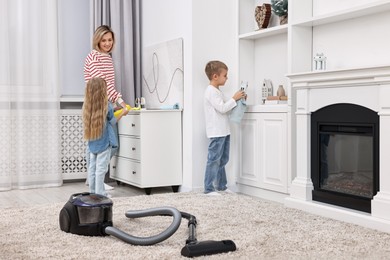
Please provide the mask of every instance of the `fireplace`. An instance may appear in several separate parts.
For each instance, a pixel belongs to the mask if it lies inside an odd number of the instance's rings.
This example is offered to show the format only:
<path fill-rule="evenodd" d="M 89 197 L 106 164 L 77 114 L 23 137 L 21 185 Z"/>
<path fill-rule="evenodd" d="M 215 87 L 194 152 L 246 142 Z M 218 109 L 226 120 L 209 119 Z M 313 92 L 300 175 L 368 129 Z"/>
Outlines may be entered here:
<path fill-rule="evenodd" d="M 390 65 L 338 70 L 314 71 L 287 75 L 290 81 L 292 99 L 289 102 L 292 114 L 290 127 L 291 131 L 291 184 L 289 188 L 289 195 L 285 200 L 286 205 L 313 213 L 356 224 L 385 231 L 390 233 L 390 158 L 390 98 Z M 327 150 L 328 172 L 333 174 L 332 179 L 321 180 L 321 175 L 312 175 L 313 171 L 321 172 L 319 165 L 321 157 L 320 138 L 326 139 L 329 134 L 329 141 Z M 344 179 L 367 179 L 369 184 L 363 182 L 352 182 L 353 189 L 344 185 L 341 193 L 340 182 Z M 329 109 L 337 109 L 324 119 L 316 119 L 318 113 L 325 112 Z M 312 121 L 318 121 L 315 125 L 317 133 L 313 138 Z M 342 168 L 355 173 L 342 176 Z M 327 197 L 343 194 L 330 201 Z M 340 178 L 336 183 L 334 180 L 338 173 Z M 366 113 L 368 118 L 359 120 Z M 363 183 L 367 186 L 356 189 Z M 356 164 L 346 164 L 347 160 Z M 344 148 L 353 152 L 344 152 Z M 313 148 L 318 151 L 313 155 Z M 359 204 L 366 204 L 361 209 Z M 313 170 L 315 162 L 318 166 Z M 312 144 L 312 138 L 316 139 Z M 334 155 L 328 155 L 332 151 Z M 340 155 L 337 160 L 336 155 Z"/>
<path fill-rule="evenodd" d="M 371 213 L 371 201 L 376 194 L 379 188 L 379 118 L 378 113 L 367 108 L 353 104 L 334 104 L 322 108 L 316 111 L 311 114 L 311 177 L 314 188 L 312 192 L 312 200 L 318 201 Z"/>

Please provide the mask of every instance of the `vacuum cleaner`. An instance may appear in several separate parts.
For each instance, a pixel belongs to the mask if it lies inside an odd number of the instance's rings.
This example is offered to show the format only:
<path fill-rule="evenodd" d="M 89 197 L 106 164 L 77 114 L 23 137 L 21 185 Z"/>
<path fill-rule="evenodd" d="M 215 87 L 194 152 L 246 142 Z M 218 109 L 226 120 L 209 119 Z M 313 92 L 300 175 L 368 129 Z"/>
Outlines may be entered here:
<path fill-rule="evenodd" d="M 160 207 L 142 210 L 130 210 L 124 213 L 127 218 L 138 218 L 150 216 L 172 216 L 174 221 L 163 231 L 156 235 L 148 237 L 141 237 L 133 236 L 113 226 L 112 215 L 113 200 L 105 196 L 97 194 L 93 194 L 85 192 L 73 194 L 61 210 L 59 216 L 60 229 L 66 232 L 79 235 L 92 236 L 104 236 L 111 235 L 129 244 L 145 246 L 152 245 L 164 241 L 174 234 L 180 226 L 182 217 L 188 219 L 189 236 L 184 247 L 182 248 L 181 253 L 183 256 L 192 257 L 230 252 L 236 250 L 236 244 L 231 240 L 215 241 L 211 240 L 199 242 L 196 237 L 196 228 L 197 224 L 196 217 L 186 212 L 181 212 L 175 208 L 171 207 Z"/>

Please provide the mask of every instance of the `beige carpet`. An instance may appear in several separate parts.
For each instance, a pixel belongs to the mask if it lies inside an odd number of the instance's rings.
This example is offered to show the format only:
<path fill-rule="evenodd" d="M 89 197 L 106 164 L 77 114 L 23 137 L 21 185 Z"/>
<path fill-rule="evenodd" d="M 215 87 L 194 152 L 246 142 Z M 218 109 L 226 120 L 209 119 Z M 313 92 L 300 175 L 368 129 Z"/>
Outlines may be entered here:
<path fill-rule="evenodd" d="M 237 244 L 237 251 L 224 254 L 203 257 L 199 259 L 345 259 L 390 259 L 390 234 L 379 232 L 358 226 L 324 218 L 285 207 L 280 204 L 237 194 L 227 194 L 217 197 L 206 196 L 200 193 L 170 193 L 166 194 L 147 195 L 124 198 L 114 198 L 113 216 L 114 226 L 136 236 L 148 236 L 156 234 L 171 224 L 171 217 L 151 217 L 139 219 L 127 219 L 124 214 L 127 210 L 167 206 L 172 206 L 178 209 L 195 215 L 198 221 L 197 234 L 198 241 L 231 239 Z M 180 253 L 188 236 L 187 220 L 183 219 L 180 228 L 172 237 L 156 245 L 150 246 L 136 246 L 128 244 L 114 237 L 86 237 L 63 232 L 59 229 L 58 214 L 65 203 L 38 206 L 26 208 L 10 208 L 2 210 L 0 214 L 0 259 L 178 259 L 183 258 Z"/>

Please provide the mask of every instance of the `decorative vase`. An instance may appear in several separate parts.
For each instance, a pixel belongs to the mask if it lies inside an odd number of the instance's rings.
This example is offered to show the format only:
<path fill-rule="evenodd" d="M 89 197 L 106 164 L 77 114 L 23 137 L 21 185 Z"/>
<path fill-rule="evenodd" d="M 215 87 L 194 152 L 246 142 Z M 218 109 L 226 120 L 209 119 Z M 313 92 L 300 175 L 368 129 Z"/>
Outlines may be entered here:
<path fill-rule="evenodd" d="M 288 15 L 287 14 L 285 15 L 279 16 L 280 24 L 281 25 L 289 23 L 288 22 Z"/>
<path fill-rule="evenodd" d="M 258 25 L 259 30 L 260 29 L 263 29 L 268 27 L 271 16 L 271 5 L 269 4 L 264 4 L 261 6 L 257 6 L 255 9 L 255 19 Z"/>
<path fill-rule="evenodd" d="M 277 95 L 278 97 L 285 96 L 285 91 L 283 87 L 283 85 L 279 85 L 278 89 L 277 90 Z"/>

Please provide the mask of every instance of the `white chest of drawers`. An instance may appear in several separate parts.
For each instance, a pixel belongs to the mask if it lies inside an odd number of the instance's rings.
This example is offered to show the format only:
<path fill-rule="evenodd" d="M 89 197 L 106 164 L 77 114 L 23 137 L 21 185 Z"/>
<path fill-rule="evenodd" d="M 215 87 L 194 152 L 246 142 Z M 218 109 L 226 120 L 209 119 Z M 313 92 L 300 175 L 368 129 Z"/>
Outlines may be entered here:
<path fill-rule="evenodd" d="M 153 187 L 157 187 L 172 186 L 173 191 L 176 192 L 182 183 L 182 114 L 180 110 L 141 110 L 143 111 L 131 112 L 118 122 L 119 144 L 119 150 L 116 156 L 114 156 L 110 164 L 110 178 L 115 179 L 118 183 L 123 182 L 141 188 L 145 189 L 146 194 L 150 194 Z"/>

